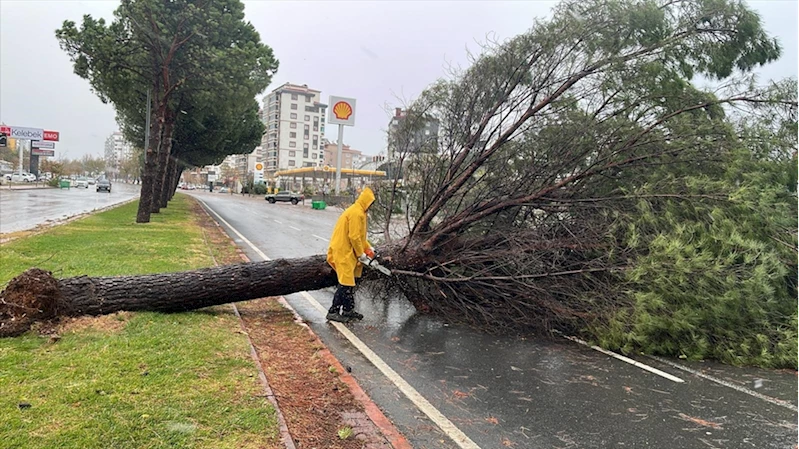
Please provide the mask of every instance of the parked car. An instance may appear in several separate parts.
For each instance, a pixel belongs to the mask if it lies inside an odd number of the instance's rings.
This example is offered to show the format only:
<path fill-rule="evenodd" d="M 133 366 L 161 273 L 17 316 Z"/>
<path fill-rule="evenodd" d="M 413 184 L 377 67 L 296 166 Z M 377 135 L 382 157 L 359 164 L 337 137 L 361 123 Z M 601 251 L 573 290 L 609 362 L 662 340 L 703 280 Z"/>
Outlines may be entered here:
<path fill-rule="evenodd" d="M 295 205 L 304 200 L 304 195 L 295 193 L 288 191 L 281 191 L 276 194 L 266 194 L 265 199 L 269 203 L 273 204 L 277 202 L 290 202 Z"/>
<path fill-rule="evenodd" d="M 95 185 L 96 181 L 94 178 L 89 177 L 88 180 L 88 184 L 91 185 Z"/>
<path fill-rule="evenodd" d="M 88 189 L 89 183 L 88 184 L 88 179 L 85 177 L 78 177 L 73 184 L 74 187 L 82 187 Z"/>
<path fill-rule="evenodd" d="M 13 173 L 11 176 L 10 180 L 13 182 L 35 182 L 36 180 L 36 176 L 30 173 L 22 172 L 24 173 Z"/>
<path fill-rule="evenodd" d="M 101 178 L 96 181 L 96 191 L 99 192 L 102 190 L 107 191 L 109 194 L 111 191 L 111 181 L 106 178 Z"/>

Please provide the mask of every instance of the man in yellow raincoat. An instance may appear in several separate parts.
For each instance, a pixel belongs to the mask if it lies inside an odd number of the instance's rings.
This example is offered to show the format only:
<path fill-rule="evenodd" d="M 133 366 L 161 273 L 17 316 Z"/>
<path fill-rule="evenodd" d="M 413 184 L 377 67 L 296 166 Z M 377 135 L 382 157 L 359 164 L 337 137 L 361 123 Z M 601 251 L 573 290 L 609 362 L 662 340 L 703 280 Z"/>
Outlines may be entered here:
<path fill-rule="evenodd" d="M 356 284 L 355 279 L 361 277 L 364 264 L 375 257 L 374 250 L 366 238 L 367 226 L 367 212 L 375 199 L 374 192 L 366 186 L 360 194 L 354 204 L 346 209 L 339 218 L 333 230 L 327 255 L 327 261 L 337 274 L 338 286 L 334 296 L 332 305 L 327 314 L 327 319 L 333 321 L 346 322 L 356 319 L 362 319 L 364 316 L 354 311 L 354 288 Z"/>

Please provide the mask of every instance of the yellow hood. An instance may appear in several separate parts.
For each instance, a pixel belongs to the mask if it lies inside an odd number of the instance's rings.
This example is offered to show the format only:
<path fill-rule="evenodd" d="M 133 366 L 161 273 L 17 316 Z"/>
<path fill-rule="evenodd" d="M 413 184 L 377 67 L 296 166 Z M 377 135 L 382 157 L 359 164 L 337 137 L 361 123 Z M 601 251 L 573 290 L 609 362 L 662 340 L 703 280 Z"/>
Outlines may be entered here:
<path fill-rule="evenodd" d="M 375 200 L 375 196 L 373 192 L 369 187 L 365 187 L 355 202 L 362 207 L 365 212 L 369 207 Z"/>

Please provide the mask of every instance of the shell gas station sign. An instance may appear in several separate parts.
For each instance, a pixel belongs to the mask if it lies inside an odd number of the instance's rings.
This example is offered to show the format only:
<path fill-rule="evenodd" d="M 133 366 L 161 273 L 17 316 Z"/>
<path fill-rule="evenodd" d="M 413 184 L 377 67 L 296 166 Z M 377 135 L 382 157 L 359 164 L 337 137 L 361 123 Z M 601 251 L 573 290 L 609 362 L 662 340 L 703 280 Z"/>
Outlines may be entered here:
<path fill-rule="evenodd" d="M 329 103 L 329 112 L 328 123 L 349 126 L 354 126 L 355 120 L 356 100 L 352 98 L 339 97 L 335 96 L 330 96 Z"/>
<path fill-rule="evenodd" d="M 264 177 L 264 167 L 263 163 L 259 162 L 256 162 L 255 167 L 255 169 L 253 173 L 253 179 L 254 183 L 258 184 L 259 183 L 263 183 Z"/>

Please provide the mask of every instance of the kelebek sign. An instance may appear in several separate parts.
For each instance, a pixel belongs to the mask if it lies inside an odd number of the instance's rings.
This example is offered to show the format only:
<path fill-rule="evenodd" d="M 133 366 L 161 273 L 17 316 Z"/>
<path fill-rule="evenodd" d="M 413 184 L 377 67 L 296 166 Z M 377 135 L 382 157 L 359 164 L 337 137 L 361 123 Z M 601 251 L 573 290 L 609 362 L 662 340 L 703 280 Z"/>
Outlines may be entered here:
<path fill-rule="evenodd" d="M 59 141 L 60 133 L 56 131 L 47 131 L 37 128 L 33 128 L 12 126 L 0 125 L 0 132 L 5 133 L 10 138 L 23 140 L 44 141 Z"/>
<path fill-rule="evenodd" d="M 12 138 L 24 140 L 43 140 L 43 130 L 38 128 L 16 127 L 10 127 L 10 134 L 7 135 Z"/>

